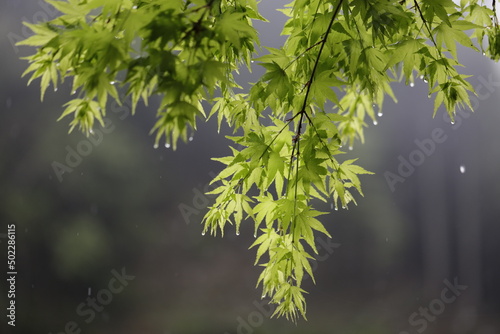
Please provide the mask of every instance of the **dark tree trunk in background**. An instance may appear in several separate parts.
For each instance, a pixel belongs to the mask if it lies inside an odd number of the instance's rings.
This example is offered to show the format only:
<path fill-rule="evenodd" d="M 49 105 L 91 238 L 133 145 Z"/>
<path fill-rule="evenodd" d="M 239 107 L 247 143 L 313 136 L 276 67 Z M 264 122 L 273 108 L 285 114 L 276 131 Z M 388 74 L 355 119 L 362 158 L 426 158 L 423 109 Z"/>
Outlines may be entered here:
<path fill-rule="evenodd" d="M 427 158 L 417 176 L 422 180 L 418 184 L 421 226 L 422 230 L 423 274 L 424 299 L 431 300 L 439 296 L 443 286 L 443 280 L 450 278 L 451 257 L 450 252 L 450 231 L 448 227 L 448 214 L 447 210 L 445 174 L 446 174 L 444 156 L 441 154 L 435 154 Z"/>
<path fill-rule="evenodd" d="M 477 172 L 475 167 L 465 171 L 464 175 L 461 175 L 456 183 L 457 189 L 455 198 L 457 211 L 457 217 L 456 222 L 457 230 L 458 280 L 469 287 L 458 300 L 459 310 L 455 324 L 457 333 L 466 333 L 473 329 L 477 322 L 478 306 L 481 302 L 481 239 L 480 235 L 481 231 L 481 217 L 479 203 L 479 182 Z"/>

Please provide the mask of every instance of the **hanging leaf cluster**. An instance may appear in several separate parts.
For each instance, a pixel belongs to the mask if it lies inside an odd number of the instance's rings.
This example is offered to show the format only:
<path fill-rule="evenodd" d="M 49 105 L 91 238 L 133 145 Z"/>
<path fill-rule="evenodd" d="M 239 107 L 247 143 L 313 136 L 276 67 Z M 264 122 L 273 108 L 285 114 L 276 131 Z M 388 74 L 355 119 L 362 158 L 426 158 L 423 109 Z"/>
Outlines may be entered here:
<path fill-rule="evenodd" d="M 214 180 L 219 186 L 212 191 L 218 198 L 203 219 L 203 233 L 224 234 L 228 223 L 234 225 L 237 235 L 244 220 L 253 220 L 256 240 L 251 246 L 257 251 L 255 263 L 263 268 L 257 283 L 276 306 L 275 314 L 294 320 L 306 314 L 305 292 L 301 287 L 305 275 L 313 276 L 310 261 L 317 252 L 315 237 L 320 234 L 330 235 L 318 217 L 327 214 L 313 208 L 316 201 L 331 202 L 337 210 L 355 202 L 355 193 L 362 194 L 360 174 L 371 174 L 351 160 L 340 159 L 345 147 L 352 148 L 356 140 L 364 142 L 364 131 L 369 121 L 376 123 L 387 95 L 396 101 L 391 85 L 396 81 L 411 85 L 419 78 L 427 84 L 429 97 L 434 97 L 434 115 L 442 105 L 453 121 L 456 108 L 472 107 L 468 96 L 475 93 L 466 76 L 459 72 L 458 45 L 480 52 L 496 60 L 500 59 L 500 30 L 495 12 L 495 0 L 489 5 L 477 0 L 455 2 L 448 0 L 293 0 L 280 11 L 289 17 L 282 31 L 288 38 L 282 47 L 261 49 L 253 21 L 266 19 L 260 14 L 256 0 L 45 0 L 62 13 L 56 19 L 40 24 L 27 24 L 35 34 L 18 44 L 36 47 L 36 52 L 28 57 L 29 65 L 25 73 L 31 75 L 29 82 L 40 77 L 41 99 L 50 85 L 55 89 L 65 80 L 72 80 L 74 97 L 66 104 L 60 118 L 71 118 L 70 131 L 76 127 L 89 134 L 97 121 L 102 124 L 109 98 L 121 103 L 119 90 L 131 98 L 134 112 L 140 100 L 146 105 L 152 96 L 161 96 L 161 103 L 156 112 L 157 119 L 151 130 L 156 136 L 156 143 L 176 147 L 179 139 L 187 141 L 189 131 L 196 130 L 196 120 L 217 117 L 220 126 L 225 121 L 235 132 L 229 138 L 231 155 L 215 159 L 225 166 Z M 265 69 L 265 74 L 244 93 L 234 76 L 243 65 L 250 69 L 254 61 Z M 204 100 L 213 104 L 208 116 L 202 106 Z"/>

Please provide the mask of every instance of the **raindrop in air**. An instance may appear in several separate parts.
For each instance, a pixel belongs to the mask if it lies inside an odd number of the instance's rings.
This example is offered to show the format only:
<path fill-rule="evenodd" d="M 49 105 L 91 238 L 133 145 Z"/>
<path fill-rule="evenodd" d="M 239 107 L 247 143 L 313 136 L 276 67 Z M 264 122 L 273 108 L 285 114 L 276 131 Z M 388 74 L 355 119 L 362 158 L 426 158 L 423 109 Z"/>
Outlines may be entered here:
<path fill-rule="evenodd" d="M 172 147 L 171 146 L 169 143 L 165 143 L 165 147 L 168 148 Z"/>
<path fill-rule="evenodd" d="M 76 236 L 79 236 L 79 232 L 78 233 L 77 231 Z"/>
<path fill-rule="evenodd" d="M 463 175 L 465 173 L 466 169 L 464 165 L 461 165 L 460 167 L 460 171 Z"/>
<path fill-rule="evenodd" d="M 386 242 L 388 242 L 388 238 L 386 238 Z"/>
<path fill-rule="evenodd" d="M 91 287 L 88 287 L 88 294 L 90 297 L 91 293 Z"/>
<path fill-rule="evenodd" d="M 332 202 L 330 207 L 331 207 L 332 210 L 334 208 L 334 204 Z"/>
<path fill-rule="evenodd" d="M 486 56 L 486 53 L 484 52 L 481 54 L 484 56 Z"/>
<path fill-rule="evenodd" d="M 373 125 L 377 125 L 378 124 L 377 120 L 373 120 Z"/>
<path fill-rule="evenodd" d="M 154 149 L 157 149 L 158 148 L 158 144 L 154 144 Z"/>
<path fill-rule="evenodd" d="M 410 87 L 414 87 L 415 85 L 412 81 L 410 84 Z"/>

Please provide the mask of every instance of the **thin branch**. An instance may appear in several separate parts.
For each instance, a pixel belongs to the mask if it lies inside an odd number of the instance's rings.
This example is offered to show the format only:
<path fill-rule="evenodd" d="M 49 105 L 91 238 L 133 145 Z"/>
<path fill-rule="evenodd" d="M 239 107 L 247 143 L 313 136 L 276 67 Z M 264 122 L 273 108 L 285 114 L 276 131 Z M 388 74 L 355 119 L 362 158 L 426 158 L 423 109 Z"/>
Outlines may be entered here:
<path fill-rule="evenodd" d="M 301 128 L 303 120 L 304 114 L 306 113 L 305 108 L 307 104 L 308 97 L 310 93 L 311 84 L 314 78 L 319 62 L 321 55 L 325 45 L 334 22 L 340 10 L 343 0 L 339 0 L 338 4 L 334 11 L 325 34 L 325 36 L 321 41 L 321 46 L 312 71 L 309 81 L 306 83 L 307 87 L 306 93 L 304 98 L 304 102 L 301 109 L 293 118 L 300 114 L 301 116 L 299 122 L 298 128 L 296 134 L 296 143 L 300 138 L 301 132 Z M 294 145 L 291 156 L 290 167 L 288 178 L 287 191 L 289 185 L 292 167 L 292 163 L 295 153 L 296 145 Z"/>
<path fill-rule="evenodd" d="M 308 118 L 309 123 L 312 127 L 317 135 L 321 144 L 325 147 L 328 153 L 329 158 L 333 165 L 337 165 L 338 167 L 338 163 L 337 162 L 333 160 L 332 155 L 333 155 L 325 142 L 321 137 L 316 127 L 313 123 L 311 118 L 310 117 L 307 113 L 305 113 L 307 120 Z"/>
<path fill-rule="evenodd" d="M 297 56 L 284 67 L 283 70 L 284 71 L 289 67 L 296 61 L 299 59 L 308 52 L 315 47 L 320 44 L 323 43 L 324 39 L 321 39 L 321 40 L 310 46 L 305 50 Z"/>
<path fill-rule="evenodd" d="M 417 1 L 418 0 L 414 0 L 415 6 L 415 7 L 419 13 L 419 15 L 423 22 L 428 32 L 429 37 L 432 42 L 436 48 L 437 51 L 439 55 L 442 59 L 446 58 L 443 54 L 439 48 L 435 39 L 432 33 L 432 31 L 429 22 L 424 18 L 423 13 Z M 450 71 L 446 62 L 444 62 L 444 65 L 446 69 L 449 73 L 451 75 Z"/>
<path fill-rule="evenodd" d="M 277 134 L 267 146 L 263 153 L 261 155 L 258 160 L 260 160 L 271 146 L 274 142 L 279 136 L 289 125 L 298 115 L 298 113 L 291 118 L 287 120 L 287 122 Z"/>
<path fill-rule="evenodd" d="M 294 201 L 295 199 L 294 207 L 293 218 L 290 231 L 291 231 L 292 235 L 292 245 L 294 245 L 294 242 L 295 228 L 297 213 L 296 215 L 297 203 L 298 183 L 299 179 L 299 175 L 300 155 L 300 140 L 297 140 L 297 148 L 296 169 L 295 181 L 294 194 Z M 299 130 L 298 128 L 299 134 L 301 128 L 303 115 L 306 113 L 302 113 L 301 116 L 301 121 L 299 124 Z"/>
<path fill-rule="evenodd" d="M 308 97 L 310 92 L 311 85 L 315 75 L 319 62 L 321 55 L 328 38 L 330 32 L 334 22 L 340 10 L 343 0 L 338 0 L 338 4 L 333 13 L 332 19 L 330 21 L 323 40 L 319 51 L 311 74 L 310 79 L 306 85 L 307 85 L 307 89 L 303 105 L 300 112 L 305 112 L 305 107 L 307 104 Z"/>

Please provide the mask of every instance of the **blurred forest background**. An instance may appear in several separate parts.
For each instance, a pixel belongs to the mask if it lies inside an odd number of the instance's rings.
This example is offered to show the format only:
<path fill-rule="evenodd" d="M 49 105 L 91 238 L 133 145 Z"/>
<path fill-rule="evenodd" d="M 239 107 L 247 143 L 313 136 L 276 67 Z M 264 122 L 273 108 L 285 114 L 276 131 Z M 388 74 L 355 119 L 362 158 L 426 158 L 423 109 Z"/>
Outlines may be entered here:
<path fill-rule="evenodd" d="M 71 92 L 68 82 L 40 103 L 39 80 L 27 87 L 27 78 L 20 78 L 28 63 L 18 58 L 31 54 L 32 49 L 12 45 L 28 35 L 21 21 L 33 22 L 55 18 L 55 11 L 40 1 L 1 0 L 0 5 L 0 214 L 1 282 L 0 287 L 1 333 L 72 333 L 72 321 L 82 333 L 202 333 L 206 334 L 245 333 L 385 333 L 500 333 L 500 203 L 500 66 L 479 54 L 461 49 L 461 60 L 480 96 L 474 100 L 475 112 L 464 111 L 453 125 L 443 117 L 443 109 L 432 119 L 433 101 L 427 98 L 426 83 L 417 79 L 414 87 L 394 83 L 398 104 L 388 100 L 376 126 L 369 124 L 364 145 L 358 144 L 344 158 L 360 157 L 359 164 L 377 174 L 362 177 L 365 197 L 357 196 L 358 205 L 336 212 L 327 204 L 319 204 L 321 209 L 330 213 L 321 218 L 334 239 L 325 242 L 315 266 L 316 286 L 309 279 L 303 287 L 308 291 L 308 321 L 301 320 L 297 325 L 267 316 L 270 306 L 260 300 L 260 290 L 254 287 L 261 268 L 253 266 L 255 250 L 247 250 L 253 241 L 253 223 L 249 221 L 239 237 L 230 229 L 224 239 L 202 236 L 200 222 L 211 197 L 201 196 L 212 176 L 222 168 L 210 158 L 228 155 L 227 127 L 218 135 L 215 121 L 200 122 L 192 141 L 175 151 L 162 147 L 155 149 L 149 131 L 154 124 L 155 104 L 140 108 L 132 118 L 127 106 L 110 108 L 108 127 L 100 140 L 97 132 L 93 144 L 78 131 L 67 135 L 69 119 L 56 122 Z M 7 325 L 6 242 L 7 224 L 17 225 L 16 328 Z M 278 47 L 285 39 L 279 35 L 285 16 L 275 10 L 288 1 L 263 1 L 259 7 L 270 22 L 257 24 L 263 45 Z M 411 157 L 423 162 L 390 189 L 385 172 L 397 173 L 402 160 Z M 134 278 L 109 300 L 109 286 L 115 274 L 123 270 Z M 467 286 L 452 303 L 441 302 L 446 280 Z M 53 163 L 65 164 L 70 150 L 88 152 L 80 161 L 72 159 L 72 170 L 58 176 Z M 432 153 L 424 156 L 416 142 L 429 142 L 435 129 L 442 129 L 442 143 L 436 143 Z M 96 309 L 94 318 L 77 307 L 100 294 L 107 302 Z M 263 73 L 257 64 L 252 73 L 241 73 L 241 83 L 252 82 Z M 430 308 L 430 317 L 422 316 L 420 308 Z"/>

